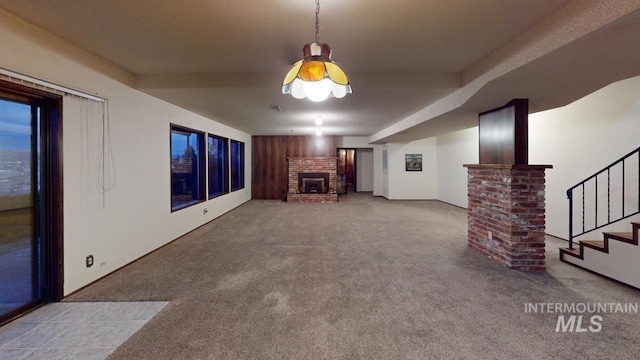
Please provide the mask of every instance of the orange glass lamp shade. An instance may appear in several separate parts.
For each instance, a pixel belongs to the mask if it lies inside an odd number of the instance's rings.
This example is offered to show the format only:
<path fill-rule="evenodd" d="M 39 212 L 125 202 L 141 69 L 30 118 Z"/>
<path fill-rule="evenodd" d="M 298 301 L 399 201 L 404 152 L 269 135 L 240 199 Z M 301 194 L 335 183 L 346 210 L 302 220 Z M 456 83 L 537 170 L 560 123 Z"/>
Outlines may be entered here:
<path fill-rule="evenodd" d="M 284 79 L 282 90 L 283 94 L 291 94 L 294 98 L 299 99 L 307 98 L 312 101 L 319 102 L 324 100 L 331 96 L 338 98 L 342 98 L 352 91 L 348 78 L 342 69 L 331 60 L 331 48 L 326 44 L 322 44 L 315 42 L 311 44 L 307 44 L 303 47 L 304 58 L 295 63 Z"/>

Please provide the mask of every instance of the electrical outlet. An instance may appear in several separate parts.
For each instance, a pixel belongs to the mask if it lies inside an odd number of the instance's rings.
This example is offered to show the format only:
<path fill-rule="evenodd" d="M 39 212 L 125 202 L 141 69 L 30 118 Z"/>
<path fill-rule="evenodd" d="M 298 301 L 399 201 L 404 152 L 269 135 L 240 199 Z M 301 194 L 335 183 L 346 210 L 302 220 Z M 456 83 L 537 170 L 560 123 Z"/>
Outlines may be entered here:
<path fill-rule="evenodd" d="M 86 258 L 86 267 L 88 268 L 94 265 L 94 259 L 93 255 L 88 255 Z"/>

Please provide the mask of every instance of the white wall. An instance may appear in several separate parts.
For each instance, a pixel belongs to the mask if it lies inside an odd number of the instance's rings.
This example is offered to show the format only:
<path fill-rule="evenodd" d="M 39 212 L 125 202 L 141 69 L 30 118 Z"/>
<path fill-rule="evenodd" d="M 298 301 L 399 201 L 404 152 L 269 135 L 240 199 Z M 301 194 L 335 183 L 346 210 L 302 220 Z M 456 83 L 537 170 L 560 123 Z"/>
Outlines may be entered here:
<path fill-rule="evenodd" d="M 529 159 L 531 164 L 551 164 L 555 168 L 547 170 L 546 187 L 546 224 L 548 233 L 563 238 L 568 238 L 568 202 L 565 191 L 572 186 L 640 146 L 640 76 L 612 84 L 565 107 L 529 115 Z M 631 231 L 627 221 L 622 221 L 614 231 Z M 602 238 L 598 233 L 593 239 Z"/>
<path fill-rule="evenodd" d="M 437 198 L 436 180 L 437 163 L 436 158 L 436 138 L 428 138 L 404 144 L 394 143 L 390 143 L 386 144 L 388 153 L 388 194 L 384 195 L 389 199 L 433 199 Z M 422 154 L 423 162 L 423 167 L 422 171 L 406 171 L 405 166 L 405 154 Z"/>
<path fill-rule="evenodd" d="M 372 148 L 377 145 L 369 144 L 367 136 L 343 136 L 341 137 L 336 137 L 336 147 L 347 148 Z"/>
<path fill-rule="evenodd" d="M 468 204 L 467 187 L 467 168 L 462 167 L 465 164 L 477 164 L 479 160 L 478 135 L 478 127 L 476 127 L 438 136 L 436 140 L 437 150 L 437 196 L 439 200 L 462 207 L 467 208 Z"/>
<path fill-rule="evenodd" d="M 63 100 L 64 251 L 64 293 L 68 294 L 80 288 L 234 208 L 250 199 L 251 136 L 144 94 L 130 87 L 133 77 L 124 71 L 34 27 L 0 9 L 0 48 L 12 50 L 0 52 L 0 67 L 108 98 L 111 127 L 113 156 L 117 178 L 114 189 L 102 196 L 95 186 L 96 162 L 90 160 L 95 154 L 95 124 L 87 124 L 81 115 L 81 102 L 68 96 Z M 169 144 L 170 122 L 245 142 L 245 189 L 172 213 L 170 202 L 170 155 Z M 85 257 L 90 254 L 95 256 L 95 265 L 89 269 L 84 266 Z M 204 207 L 208 209 L 207 215 L 203 214 Z"/>
<path fill-rule="evenodd" d="M 374 171 L 373 167 L 374 163 L 373 149 L 356 149 L 356 167 L 357 189 L 360 192 L 369 192 L 373 191 L 373 175 Z"/>

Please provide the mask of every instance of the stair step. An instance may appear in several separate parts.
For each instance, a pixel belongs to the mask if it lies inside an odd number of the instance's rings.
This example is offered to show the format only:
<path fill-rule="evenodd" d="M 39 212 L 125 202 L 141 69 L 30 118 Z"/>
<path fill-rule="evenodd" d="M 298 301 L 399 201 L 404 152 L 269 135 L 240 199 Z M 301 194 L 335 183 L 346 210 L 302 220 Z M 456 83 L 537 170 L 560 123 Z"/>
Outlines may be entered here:
<path fill-rule="evenodd" d="M 616 280 L 640 289 L 639 283 L 629 280 L 623 280 L 624 275 L 614 270 L 608 269 L 597 271 L 597 266 L 590 265 L 591 257 L 585 258 L 585 247 L 608 254 L 609 254 L 609 241 L 619 241 L 633 245 L 638 246 L 640 241 L 640 222 L 636 221 L 632 223 L 632 232 L 602 232 L 604 241 L 590 240 L 583 240 L 578 242 L 579 246 L 575 246 L 574 249 L 564 248 L 560 248 L 560 260 L 576 266 Z M 569 257 L 579 258 L 579 261 L 573 260 Z M 625 251 L 628 249 L 616 249 L 616 251 Z M 627 264 L 631 268 L 636 264 Z M 608 261 L 615 261 L 614 258 Z"/>
<path fill-rule="evenodd" d="M 581 246 L 592 248 L 592 249 L 604 252 L 608 252 L 608 250 L 605 245 L 605 241 L 600 241 L 582 240 L 584 241 L 580 241 Z"/>
<path fill-rule="evenodd" d="M 605 238 L 613 239 L 624 242 L 632 244 L 635 244 L 633 237 L 633 233 L 629 232 L 604 232 L 603 234 Z"/>
<path fill-rule="evenodd" d="M 579 248 L 569 249 L 571 248 L 562 248 L 560 249 L 561 253 L 562 253 L 573 256 L 579 258 L 581 258 L 581 256 Z"/>

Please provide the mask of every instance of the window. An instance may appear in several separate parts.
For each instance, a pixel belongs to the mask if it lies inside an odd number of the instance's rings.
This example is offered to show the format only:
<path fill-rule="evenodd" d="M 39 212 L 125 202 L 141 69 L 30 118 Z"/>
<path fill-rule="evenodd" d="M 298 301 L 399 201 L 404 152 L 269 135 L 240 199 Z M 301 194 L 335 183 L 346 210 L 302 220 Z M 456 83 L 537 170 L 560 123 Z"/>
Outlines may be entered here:
<path fill-rule="evenodd" d="M 231 140 L 230 153 L 231 151 L 231 191 L 235 191 L 244 188 L 244 143 L 239 141 Z"/>
<path fill-rule="evenodd" d="M 171 207 L 173 211 L 186 207 L 204 200 L 205 188 L 204 143 L 204 134 L 199 132 L 173 125 L 171 127 Z"/>
<path fill-rule="evenodd" d="M 212 135 L 208 135 L 208 164 L 209 178 L 208 182 L 209 188 L 209 197 L 210 199 L 224 194 L 229 192 L 229 187 L 228 164 L 229 160 L 228 153 L 228 139 Z"/>

